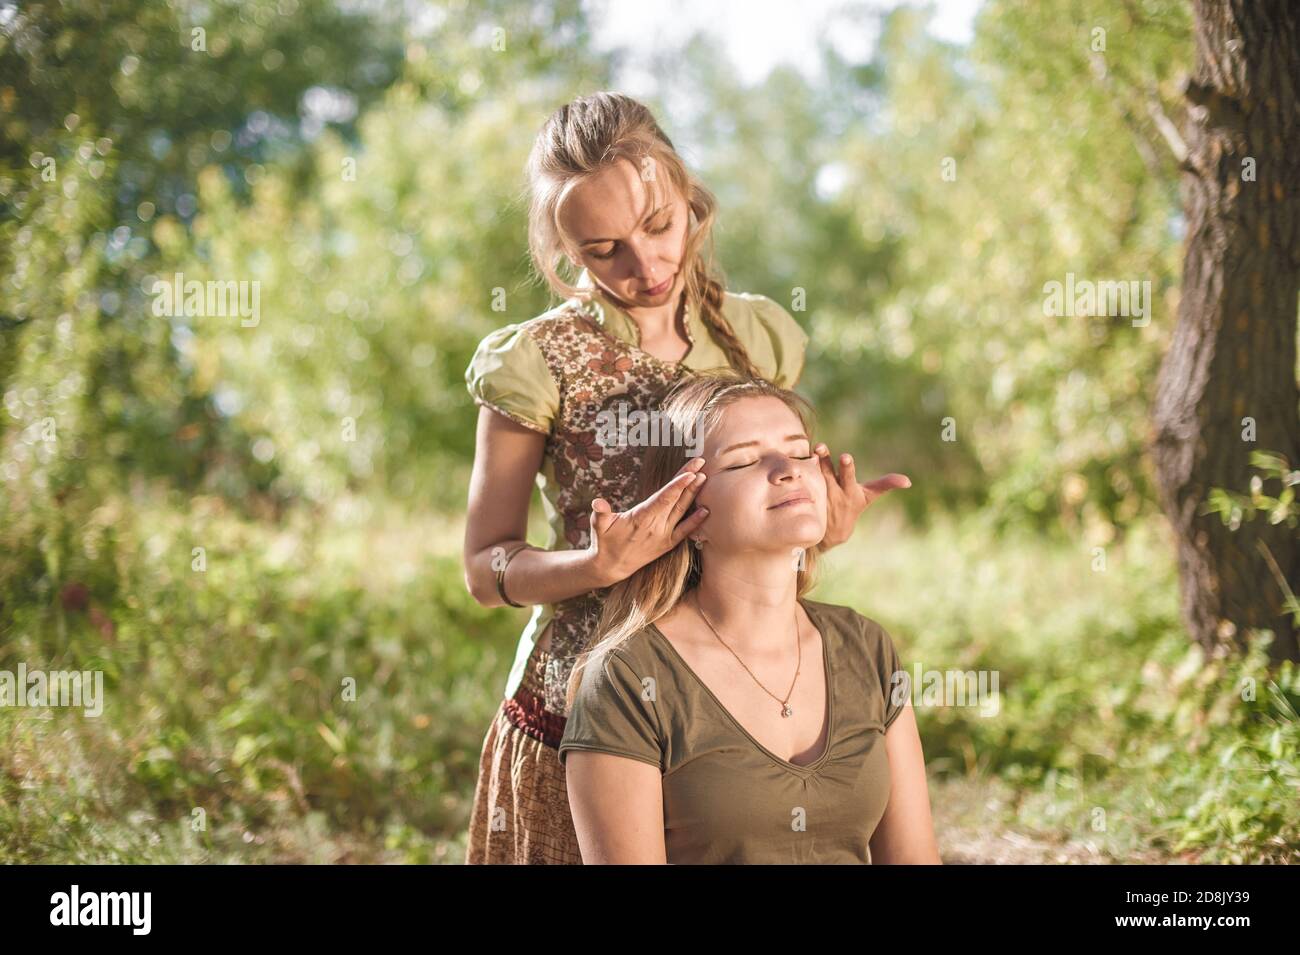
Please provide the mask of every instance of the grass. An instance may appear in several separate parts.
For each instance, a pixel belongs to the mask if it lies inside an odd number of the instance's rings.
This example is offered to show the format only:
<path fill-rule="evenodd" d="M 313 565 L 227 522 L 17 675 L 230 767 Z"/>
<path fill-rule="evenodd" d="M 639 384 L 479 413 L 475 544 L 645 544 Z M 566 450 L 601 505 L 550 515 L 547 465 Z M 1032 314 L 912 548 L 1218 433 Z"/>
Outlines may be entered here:
<path fill-rule="evenodd" d="M 75 535 L 75 558 L 63 561 L 60 581 L 8 612 L 0 668 L 103 669 L 108 702 L 98 719 L 67 709 L 0 708 L 0 862 L 461 862 L 481 740 L 496 707 L 526 611 L 478 608 L 462 586 L 459 520 L 346 499 L 324 513 L 290 512 L 280 525 L 243 520 L 213 498 L 195 498 L 181 511 L 163 499 L 107 502 Z M 977 860 L 992 847 L 1023 849 L 1007 861 L 1123 861 L 1141 858 L 1243 862 L 1297 861 L 1300 851 L 1300 683 L 1292 666 L 1269 675 L 1260 646 L 1245 660 L 1202 660 L 1178 624 L 1170 543 L 1154 527 L 1107 546 L 1103 571 L 1091 546 L 1023 534 L 999 536 L 973 518 L 913 532 L 892 522 L 887 505 L 864 518 L 858 537 L 830 555 L 816 599 L 848 604 L 887 626 L 909 667 L 998 671 L 1002 710 L 992 718 L 971 707 L 921 707 L 918 712 L 942 839 Z M 94 579 L 88 602 L 67 601 L 67 586 Z M 195 570 L 195 547 L 203 547 L 206 569 Z"/>
<path fill-rule="evenodd" d="M 330 515 L 299 515 L 280 527 L 242 522 L 214 500 L 199 500 L 183 515 L 161 507 L 119 511 L 115 559 L 122 574 L 111 637 L 92 624 L 95 600 L 83 611 L 68 611 L 59 600 L 21 608 L 7 627 L 0 668 L 104 669 L 107 704 L 97 719 L 73 710 L 0 708 L 0 859 L 7 861 L 459 861 L 479 749 L 509 665 L 521 612 L 485 611 L 470 600 L 461 581 L 457 531 L 440 519 L 342 510 Z M 192 570 L 195 546 L 206 548 L 206 571 Z"/>
<path fill-rule="evenodd" d="M 934 526 L 926 534 L 905 533 L 882 519 L 833 555 L 818 598 L 853 605 L 891 631 L 908 671 L 919 661 L 925 670 L 998 671 L 1001 706 L 996 716 L 983 716 L 977 707 L 920 706 L 918 720 L 937 801 L 948 784 L 989 789 L 997 810 L 985 815 L 990 829 L 1017 829 L 1057 843 L 1088 846 L 1103 861 L 1151 858 L 1230 863 L 1300 862 L 1300 675 L 1290 663 L 1270 674 L 1263 633 L 1245 658 L 1208 659 L 1189 642 L 1179 622 L 1173 545 L 1160 525 L 1145 527 L 1098 552 L 1095 544 L 1025 535 L 998 536 L 977 520 Z M 957 822 L 959 838 L 979 838 L 969 822 Z"/>

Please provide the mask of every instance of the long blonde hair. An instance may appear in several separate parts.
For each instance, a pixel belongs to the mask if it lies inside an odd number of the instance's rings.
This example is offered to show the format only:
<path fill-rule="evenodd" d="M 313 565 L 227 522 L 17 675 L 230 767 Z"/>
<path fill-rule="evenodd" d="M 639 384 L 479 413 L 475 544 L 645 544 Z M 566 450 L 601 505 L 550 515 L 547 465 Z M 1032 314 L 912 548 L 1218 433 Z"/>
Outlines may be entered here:
<path fill-rule="evenodd" d="M 806 399 L 763 378 L 722 371 L 703 373 L 681 379 L 664 395 L 658 410 L 663 422 L 660 431 L 667 430 L 673 439 L 670 443 L 648 445 L 643 458 L 640 500 L 646 499 L 674 478 L 683 463 L 685 436 L 692 436 L 698 448 L 719 423 L 727 406 L 750 397 L 775 397 L 787 405 L 799 419 L 812 442 L 815 411 Z M 698 584 L 703 566 L 689 536 L 673 548 L 612 587 L 604 601 L 594 644 L 576 660 L 567 689 L 566 709 L 571 706 L 583 668 L 670 611 L 688 590 Z M 792 567 L 796 567 L 798 597 L 815 587 L 819 548 L 814 546 L 792 555 Z"/>
<path fill-rule="evenodd" d="M 726 355 L 731 368 L 753 377 L 763 377 L 721 311 L 726 288 L 713 260 L 712 228 L 716 214 L 716 198 L 689 170 L 647 107 L 620 93 L 600 92 L 576 99 L 556 110 L 547 120 L 535 139 L 526 167 L 530 197 L 528 233 L 530 254 L 536 271 L 559 297 L 587 300 L 592 290 L 576 286 L 559 275 L 568 239 L 559 223 L 559 209 L 574 187 L 625 158 L 639 170 L 663 171 L 681 196 L 686 197 L 695 228 L 689 228 L 682 263 L 685 279 L 684 293 Z"/>

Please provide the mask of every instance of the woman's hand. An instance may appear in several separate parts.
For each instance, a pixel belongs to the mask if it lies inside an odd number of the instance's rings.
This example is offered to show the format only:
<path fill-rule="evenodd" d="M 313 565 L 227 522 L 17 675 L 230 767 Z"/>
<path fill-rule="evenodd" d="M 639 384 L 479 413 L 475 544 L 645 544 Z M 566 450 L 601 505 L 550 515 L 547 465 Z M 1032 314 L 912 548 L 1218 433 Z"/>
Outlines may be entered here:
<path fill-rule="evenodd" d="M 865 509 L 879 497 L 893 489 L 911 487 L 910 479 L 905 475 L 892 473 L 873 481 L 860 484 L 856 479 L 854 463 L 851 454 L 840 455 L 841 471 L 837 477 L 831 460 L 828 446 L 819 443 L 814 451 L 818 454 L 827 490 L 827 532 L 820 545 L 823 551 L 843 543 L 851 536 L 858 518 Z"/>
<path fill-rule="evenodd" d="M 708 514 L 707 508 L 701 508 L 682 521 L 707 477 L 700 470 L 704 464 L 703 457 L 696 457 L 686 463 L 672 480 L 653 495 L 625 512 L 614 513 L 605 498 L 593 499 L 590 520 L 590 540 L 588 555 L 606 587 L 622 580 L 676 546 L 703 523 Z"/>

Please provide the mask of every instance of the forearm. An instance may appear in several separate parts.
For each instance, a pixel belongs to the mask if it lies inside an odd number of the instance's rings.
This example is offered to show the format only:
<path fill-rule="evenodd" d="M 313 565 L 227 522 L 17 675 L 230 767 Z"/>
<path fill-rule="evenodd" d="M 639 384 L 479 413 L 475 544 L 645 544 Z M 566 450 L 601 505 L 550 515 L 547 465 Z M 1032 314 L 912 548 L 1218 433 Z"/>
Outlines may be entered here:
<path fill-rule="evenodd" d="M 505 572 L 505 592 L 517 604 L 528 605 L 554 603 L 611 585 L 616 581 L 586 548 L 549 551 L 529 547 L 519 551 L 509 562 Z M 497 589 L 493 557 L 501 558 L 521 541 L 504 541 L 477 553 L 467 563 L 467 583 L 477 602 L 486 607 L 506 606 Z"/>

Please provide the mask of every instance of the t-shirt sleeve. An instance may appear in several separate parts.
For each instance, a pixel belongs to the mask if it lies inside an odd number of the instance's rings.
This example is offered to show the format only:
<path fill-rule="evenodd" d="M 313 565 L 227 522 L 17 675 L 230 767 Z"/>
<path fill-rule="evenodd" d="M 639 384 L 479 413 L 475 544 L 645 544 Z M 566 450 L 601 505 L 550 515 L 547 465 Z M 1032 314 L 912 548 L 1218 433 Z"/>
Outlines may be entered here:
<path fill-rule="evenodd" d="M 599 659 L 592 659 L 581 673 L 558 752 L 562 764 L 569 750 L 589 750 L 624 756 L 663 767 L 663 753 L 653 680 L 644 681 L 615 649 Z"/>
<path fill-rule="evenodd" d="M 465 372 L 467 389 L 476 404 L 486 406 L 533 430 L 549 434 L 558 411 L 560 399 L 559 391 L 539 347 L 530 335 L 518 324 L 511 324 L 489 334 L 479 344 Z"/>
<path fill-rule="evenodd" d="M 880 681 L 884 704 L 883 724 L 886 730 L 901 713 L 911 695 L 909 675 L 903 667 L 900 655 L 890 634 L 876 621 L 863 617 L 868 646 L 873 657 Z"/>
<path fill-rule="evenodd" d="M 760 295 L 754 295 L 752 299 L 757 315 L 770 336 L 777 364 L 777 368 L 773 382 L 782 388 L 793 389 L 802 375 L 809 336 L 789 312 L 774 300 Z"/>

